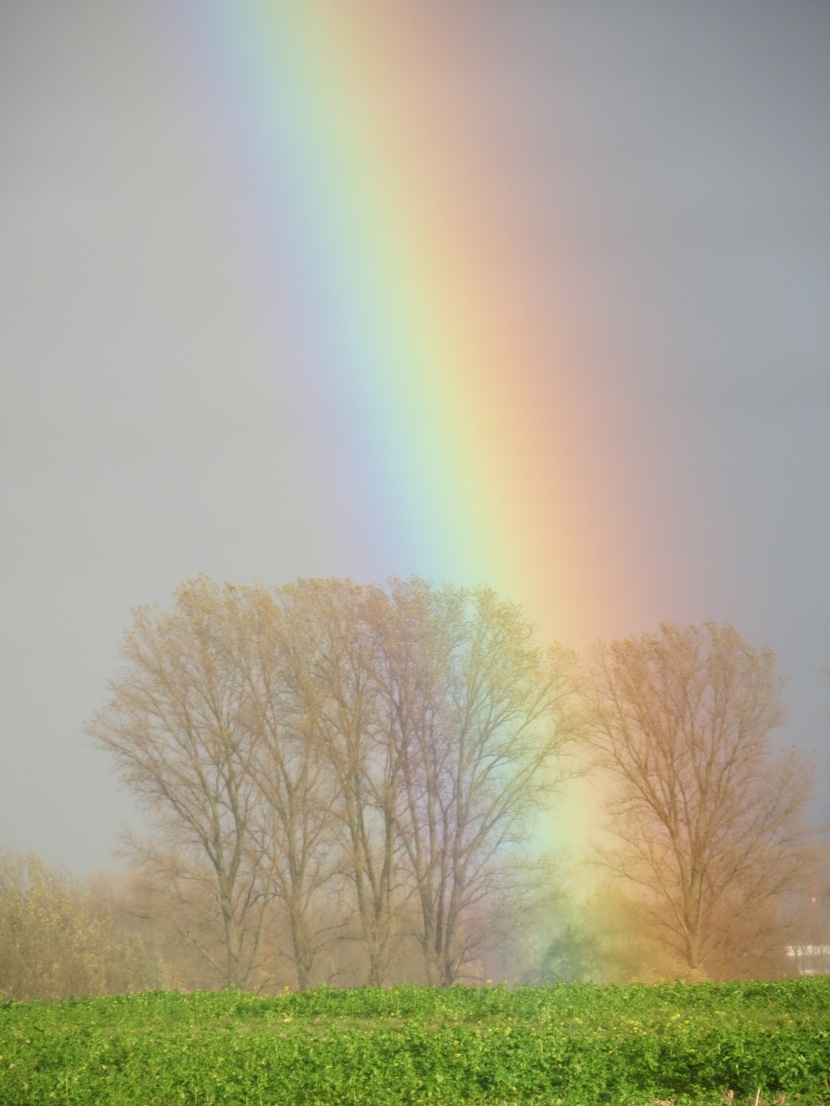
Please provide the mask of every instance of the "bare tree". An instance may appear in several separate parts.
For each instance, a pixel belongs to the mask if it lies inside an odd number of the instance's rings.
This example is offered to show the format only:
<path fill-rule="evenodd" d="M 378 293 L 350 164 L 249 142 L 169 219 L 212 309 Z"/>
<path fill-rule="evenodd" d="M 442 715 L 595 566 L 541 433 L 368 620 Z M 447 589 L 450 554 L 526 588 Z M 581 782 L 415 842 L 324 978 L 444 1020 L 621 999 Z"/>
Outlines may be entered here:
<path fill-rule="evenodd" d="M 421 939 L 427 976 L 435 983 L 454 983 L 476 957 L 488 909 L 526 873 L 522 851 L 534 812 L 549 803 L 552 789 L 565 775 L 562 756 L 574 735 L 566 657 L 540 649 L 522 613 L 487 590 L 437 589 L 424 580 L 391 581 L 390 590 L 338 581 L 301 581 L 279 589 L 222 587 L 202 576 L 179 587 L 172 612 L 141 608 L 121 648 L 126 667 L 111 683 L 109 705 L 90 723 L 90 732 L 112 754 L 123 779 L 144 803 L 162 834 L 152 841 L 132 843 L 154 901 L 168 902 L 169 920 L 227 985 L 263 985 L 263 963 L 289 958 L 301 990 L 314 982 L 322 950 L 340 936 L 359 940 L 365 949 L 370 985 L 385 984 L 409 937 Z M 289 939 L 275 948 L 276 927 L 284 925 Z"/>
<path fill-rule="evenodd" d="M 495 900 L 527 868 L 522 852 L 535 812 L 549 804 L 552 793 L 567 773 L 563 757 L 575 735 L 567 655 L 542 649 L 535 643 L 534 630 L 516 606 L 503 602 L 489 589 L 433 588 L 429 582 L 416 579 L 392 581 L 387 610 L 380 626 L 384 657 L 378 672 L 386 737 L 401 779 L 397 816 L 399 836 L 420 907 L 421 939 L 429 982 L 451 985 L 476 957 L 483 930 L 475 924 L 485 900 Z"/>
<path fill-rule="evenodd" d="M 368 959 L 369 985 L 379 986 L 387 982 L 392 954 L 400 934 L 401 907 L 406 895 L 400 876 L 398 860 L 400 845 L 396 816 L 400 774 L 398 751 L 385 739 L 378 717 L 377 676 L 378 659 L 377 622 L 386 607 L 386 597 L 380 589 L 336 581 L 302 581 L 293 591 L 298 610 L 304 611 L 306 620 L 316 627 L 317 645 L 313 681 L 319 731 L 337 794 L 335 809 L 341 829 L 344 871 L 353 889 L 357 923 Z"/>
<path fill-rule="evenodd" d="M 213 966 L 224 984 L 245 986 L 256 972 L 265 922 L 270 877 L 263 848 L 252 833 L 254 813 L 260 796 L 252 766 L 258 743 L 249 726 L 248 635 L 240 590 L 200 577 L 178 587 L 172 613 L 145 606 L 135 611 L 133 626 L 122 643 L 123 672 L 110 682 L 110 703 L 90 722 L 89 733 L 111 753 L 125 783 L 139 797 L 162 833 L 162 845 L 146 844 L 135 849 L 141 866 L 161 880 L 177 904 L 182 933 Z M 220 952 L 213 945 L 208 924 L 217 919 L 221 933 Z"/>
<path fill-rule="evenodd" d="M 336 784 L 321 733 L 320 689 L 315 670 L 319 648 L 319 629 L 302 599 L 307 589 L 296 586 L 269 592 L 257 588 L 249 591 L 250 618 L 248 628 L 250 646 L 245 679 L 250 691 L 246 720 L 254 744 L 253 765 L 260 798 L 254 833 L 271 875 L 271 894 L 286 910 L 290 941 L 289 957 L 294 962 L 299 990 L 310 987 L 317 958 L 339 928 L 340 919 L 331 915 L 329 892 L 342 869 L 335 834 Z"/>
<path fill-rule="evenodd" d="M 673 952 L 688 973 L 741 974 L 742 958 L 762 956 L 781 939 L 775 903 L 795 879 L 804 861 L 807 836 L 803 819 L 808 792 L 808 772 L 800 755 L 794 751 L 775 757 L 769 747 L 768 733 L 783 722 L 782 685 L 771 649 L 747 644 L 731 626 L 707 623 L 697 628 L 663 624 L 659 634 L 628 638 L 596 649 L 585 690 L 591 741 L 610 783 L 611 846 L 604 852 L 604 864 L 642 889 L 641 902 L 664 946 Z"/>

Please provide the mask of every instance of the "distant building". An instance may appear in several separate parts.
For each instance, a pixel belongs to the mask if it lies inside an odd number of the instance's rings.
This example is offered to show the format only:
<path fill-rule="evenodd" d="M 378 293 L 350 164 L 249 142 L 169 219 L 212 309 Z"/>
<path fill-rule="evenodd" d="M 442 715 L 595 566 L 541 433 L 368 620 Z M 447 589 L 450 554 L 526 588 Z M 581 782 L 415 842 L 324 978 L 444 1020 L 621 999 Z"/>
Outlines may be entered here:
<path fill-rule="evenodd" d="M 787 956 L 795 960 L 798 976 L 823 975 L 830 975 L 830 945 L 820 944 L 788 945 L 785 950 Z"/>

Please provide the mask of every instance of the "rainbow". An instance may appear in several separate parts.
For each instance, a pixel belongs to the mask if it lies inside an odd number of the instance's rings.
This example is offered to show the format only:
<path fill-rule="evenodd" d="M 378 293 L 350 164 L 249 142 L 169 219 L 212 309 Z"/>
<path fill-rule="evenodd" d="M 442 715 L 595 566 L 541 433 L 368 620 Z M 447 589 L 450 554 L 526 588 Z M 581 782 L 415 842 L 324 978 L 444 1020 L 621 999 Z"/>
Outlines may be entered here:
<path fill-rule="evenodd" d="M 584 444 L 592 405 L 579 383 L 587 348 L 554 295 L 537 293 L 523 255 L 532 231 L 521 223 L 520 204 L 506 204 L 484 128 L 468 126 L 472 110 L 447 82 L 459 59 L 473 69 L 493 46 L 482 39 L 465 42 L 468 5 L 420 0 L 193 0 L 157 11 L 181 90 L 215 145 L 214 182 L 235 261 L 270 349 L 275 385 L 304 411 L 311 449 L 328 456 L 331 477 L 307 490 L 316 512 L 344 521 L 343 497 L 363 504 L 364 540 L 380 546 L 389 573 L 488 585 L 522 604 L 548 636 L 578 644 L 603 629 L 601 606 L 612 593 L 601 476 Z"/>

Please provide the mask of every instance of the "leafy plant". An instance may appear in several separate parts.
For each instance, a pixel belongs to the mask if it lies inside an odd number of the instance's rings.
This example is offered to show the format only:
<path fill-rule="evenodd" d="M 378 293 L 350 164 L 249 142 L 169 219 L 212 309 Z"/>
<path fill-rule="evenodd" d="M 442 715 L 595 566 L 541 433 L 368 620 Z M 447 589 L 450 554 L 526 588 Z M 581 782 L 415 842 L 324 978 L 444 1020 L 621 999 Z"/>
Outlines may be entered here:
<path fill-rule="evenodd" d="M 810 979 L 763 983 L 607 987 L 583 984 L 545 988 L 402 988 L 341 991 L 325 988 L 264 998 L 235 990 L 189 994 L 163 992 L 51 1003 L 9 1003 L 0 1008 L 0 1106 L 95 1103 L 104 1106 L 248 1106 L 458 1106 L 645 1106 L 659 1102 L 683 1106 L 714 1106 L 728 1100 L 735 1106 L 786 1099 L 786 1105 L 830 1103 L 825 1077 L 830 1068 L 830 980 Z"/>

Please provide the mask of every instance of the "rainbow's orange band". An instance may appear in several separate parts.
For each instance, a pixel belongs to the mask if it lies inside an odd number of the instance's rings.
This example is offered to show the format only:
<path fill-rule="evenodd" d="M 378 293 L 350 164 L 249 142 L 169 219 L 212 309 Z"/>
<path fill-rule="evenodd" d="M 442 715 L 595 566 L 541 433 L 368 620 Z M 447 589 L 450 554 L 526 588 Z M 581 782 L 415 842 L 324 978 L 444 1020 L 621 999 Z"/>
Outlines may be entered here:
<path fill-rule="evenodd" d="M 531 296 L 519 241 L 504 224 L 491 158 L 480 128 L 463 129 L 463 110 L 440 107 L 441 76 L 434 78 L 433 52 L 446 40 L 464 55 L 455 21 L 467 6 L 459 0 L 202 0 L 182 7 L 181 29 L 190 20 L 222 102 L 236 198 L 251 243 L 242 247 L 258 275 L 262 325 L 294 329 L 289 345 L 303 354 L 293 371 L 335 411 L 343 410 L 342 459 L 376 504 L 386 532 L 366 534 L 366 541 L 386 545 L 390 572 L 487 585 L 522 604 L 548 637 L 578 644 L 606 629 L 599 607 L 625 586 L 614 575 L 614 552 L 603 513 L 601 475 L 584 460 L 609 445 L 598 428 L 595 445 L 585 444 L 590 402 L 580 390 L 580 358 L 586 354 L 550 294 Z"/>

